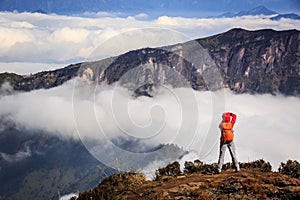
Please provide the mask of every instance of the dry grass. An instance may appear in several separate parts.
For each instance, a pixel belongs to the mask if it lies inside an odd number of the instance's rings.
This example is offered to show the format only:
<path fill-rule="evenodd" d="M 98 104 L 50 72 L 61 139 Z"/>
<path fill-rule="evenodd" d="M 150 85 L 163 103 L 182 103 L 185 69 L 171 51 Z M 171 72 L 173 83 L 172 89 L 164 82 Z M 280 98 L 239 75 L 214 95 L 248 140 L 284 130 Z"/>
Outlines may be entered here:
<path fill-rule="evenodd" d="M 290 175 L 291 177 L 295 178 L 300 179 L 300 163 L 298 161 L 294 160 L 295 161 L 289 160 L 285 163 L 281 162 L 281 164 L 278 170 L 280 172 L 284 174 Z"/>
<path fill-rule="evenodd" d="M 131 172 L 128 172 L 124 173 L 120 173 L 114 174 L 110 176 L 105 179 L 95 188 L 89 191 L 79 194 L 79 197 L 75 200 L 80 200 L 101 199 L 127 199 L 127 195 L 128 196 L 135 194 L 138 194 L 139 191 L 137 190 L 138 186 L 142 185 L 146 180 L 146 178 L 144 174 L 140 173 Z"/>
<path fill-rule="evenodd" d="M 185 162 L 184 174 L 180 170 L 180 166 L 178 162 L 171 163 L 164 168 L 157 169 L 156 180 L 152 181 L 146 181 L 145 176 L 140 173 L 128 172 L 115 174 L 105 179 L 95 188 L 79 195 L 78 199 L 82 200 L 99 199 L 158 199 L 162 200 L 169 199 L 202 199 L 206 200 L 215 199 L 300 199 L 300 180 L 278 172 L 270 172 L 271 167 L 268 162 L 261 160 L 248 163 L 241 163 L 241 171 L 237 173 L 227 165 L 221 174 L 215 174 L 214 171 L 216 164 L 206 164 L 196 159 L 194 162 Z"/>

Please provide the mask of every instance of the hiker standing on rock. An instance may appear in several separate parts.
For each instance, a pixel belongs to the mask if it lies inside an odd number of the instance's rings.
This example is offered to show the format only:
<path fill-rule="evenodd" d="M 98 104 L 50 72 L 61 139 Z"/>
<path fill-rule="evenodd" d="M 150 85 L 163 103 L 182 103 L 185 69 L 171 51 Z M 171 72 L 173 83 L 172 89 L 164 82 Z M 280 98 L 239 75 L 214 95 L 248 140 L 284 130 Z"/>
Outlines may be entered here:
<path fill-rule="evenodd" d="M 223 113 L 222 120 L 219 126 L 221 132 L 220 145 L 220 150 L 218 164 L 217 169 L 218 173 L 220 173 L 223 165 L 226 148 L 227 147 L 228 147 L 232 160 L 233 163 L 235 167 L 236 172 L 240 171 L 239 170 L 239 166 L 235 150 L 235 145 L 233 140 L 234 138 L 233 127 L 236 121 L 236 116 L 235 114 L 230 112 Z"/>

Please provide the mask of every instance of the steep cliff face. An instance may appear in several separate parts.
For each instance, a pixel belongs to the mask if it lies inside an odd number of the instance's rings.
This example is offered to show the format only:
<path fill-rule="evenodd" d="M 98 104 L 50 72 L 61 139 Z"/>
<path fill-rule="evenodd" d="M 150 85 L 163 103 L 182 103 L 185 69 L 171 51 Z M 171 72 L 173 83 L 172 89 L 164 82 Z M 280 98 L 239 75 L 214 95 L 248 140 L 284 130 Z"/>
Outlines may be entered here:
<path fill-rule="evenodd" d="M 72 78 L 77 76 L 81 77 L 90 82 L 105 83 L 111 84 L 116 82 L 133 90 L 141 90 L 141 94 L 145 91 L 151 90 L 158 85 L 171 85 L 175 87 L 190 86 L 196 90 L 215 90 L 223 87 L 227 87 L 238 93 L 269 93 L 273 94 L 280 93 L 287 95 L 300 95 L 300 32 L 296 30 L 282 31 L 267 30 L 251 31 L 240 29 L 232 29 L 230 31 L 217 35 L 180 44 L 158 48 L 148 48 L 131 51 L 116 57 L 106 59 L 94 62 L 74 64 L 59 70 L 45 72 L 41 72 L 31 76 L 20 76 L 13 74 L 1 74 L 0 84 L 6 81 L 10 82 L 15 90 L 23 90 L 27 91 L 35 89 L 55 87 Z"/>
<path fill-rule="evenodd" d="M 300 94 L 300 36 L 299 31 L 294 30 L 286 31 L 261 30 L 259 31 L 248 31 L 241 29 L 234 29 L 225 33 L 207 38 L 198 40 L 199 43 L 209 50 L 210 54 L 213 58 L 224 76 L 224 83 L 230 88 L 239 93 L 241 92 L 274 93 L 278 92 L 289 95 Z"/>
<path fill-rule="evenodd" d="M 197 76 L 196 69 L 193 63 L 182 56 L 184 45 L 177 45 L 171 47 L 154 49 L 150 48 L 132 51 L 120 56 L 107 67 L 99 79 L 100 82 L 106 82 L 111 84 L 117 81 L 124 86 L 134 90 L 143 86 L 148 86 L 171 85 L 174 87 L 191 86 L 195 89 L 207 89 L 207 84 L 206 86 L 203 79 L 201 76 Z M 205 49 L 198 49 L 198 52 L 201 56 Z M 214 61 L 210 61 L 212 65 Z M 204 65 L 203 61 L 200 65 Z"/>

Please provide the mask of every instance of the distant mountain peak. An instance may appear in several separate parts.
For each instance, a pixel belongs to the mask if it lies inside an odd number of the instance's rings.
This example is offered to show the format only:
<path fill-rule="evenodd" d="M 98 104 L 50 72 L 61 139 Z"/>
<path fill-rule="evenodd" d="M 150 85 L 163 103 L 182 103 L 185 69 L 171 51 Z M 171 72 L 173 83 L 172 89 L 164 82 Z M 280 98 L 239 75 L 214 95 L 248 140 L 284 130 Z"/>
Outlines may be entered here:
<path fill-rule="evenodd" d="M 276 20 L 276 21 L 281 19 L 284 18 L 289 19 L 300 20 L 300 16 L 294 13 L 290 13 L 288 14 L 279 14 L 275 16 L 270 18 L 272 20 Z"/>
<path fill-rule="evenodd" d="M 47 14 L 47 12 L 46 12 L 41 9 L 38 9 L 32 12 L 33 13 L 38 13 L 43 14 Z"/>
<path fill-rule="evenodd" d="M 254 8 L 249 11 L 256 12 L 271 12 L 275 13 L 277 12 L 268 9 L 264 6 L 260 5 L 260 6 Z"/>
<path fill-rule="evenodd" d="M 238 12 L 235 16 L 239 16 L 254 15 L 252 16 L 259 15 L 271 15 L 276 14 L 278 13 L 272 10 L 270 10 L 263 6 L 259 6 L 257 7 L 256 7 L 250 10 L 246 11 L 242 11 Z"/>
<path fill-rule="evenodd" d="M 272 10 L 270 10 L 264 6 L 261 5 L 259 6 L 247 11 L 241 11 L 237 13 L 227 12 L 217 16 L 219 18 L 228 18 L 245 16 L 249 16 L 264 15 L 274 15 L 269 19 L 277 21 L 283 18 L 288 19 L 300 20 L 300 16 L 294 13 L 282 14 L 276 12 Z"/>
<path fill-rule="evenodd" d="M 259 6 L 247 11 L 241 11 L 235 14 L 230 12 L 225 13 L 218 16 L 216 16 L 220 18 L 225 17 L 236 17 L 245 16 L 252 15 L 250 16 L 261 15 L 273 15 L 278 14 L 278 13 L 272 10 L 270 10 L 264 6 L 261 5 Z"/>

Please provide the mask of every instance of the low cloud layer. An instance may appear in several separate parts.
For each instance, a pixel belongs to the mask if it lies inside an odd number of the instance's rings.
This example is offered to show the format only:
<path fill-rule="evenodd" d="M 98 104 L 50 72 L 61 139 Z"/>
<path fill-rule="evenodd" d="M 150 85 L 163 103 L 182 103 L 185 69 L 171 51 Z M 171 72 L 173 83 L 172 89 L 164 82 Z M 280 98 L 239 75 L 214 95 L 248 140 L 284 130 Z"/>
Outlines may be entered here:
<path fill-rule="evenodd" d="M 8 71 L 25 74 L 55 68 L 59 65 L 63 66 L 67 64 L 90 60 L 97 60 L 102 58 L 120 54 L 130 50 L 145 47 L 155 47 L 173 44 L 197 38 L 208 36 L 226 31 L 232 28 L 243 28 L 251 30 L 266 28 L 271 28 L 276 30 L 299 29 L 300 25 L 300 20 L 282 19 L 278 21 L 273 21 L 264 16 L 254 16 L 230 18 L 190 18 L 162 16 L 155 19 L 147 20 L 147 15 L 142 13 L 138 15 L 130 17 L 122 17 L 113 13 L 100 13 L 91 15 L 87 13 L 82 16 L 47 15 L 36 13 L 20 13 L 0 12 L 0 72 Z M 15 63 L 19 67 L 12 67 L 10 63 Z M 29 67 L 31 63 L 36 63 Z"/>
<path fill-rule="evenodd" d="M 106 86 L 99 87 L 89 86 L 78 80 L 73 80 L 61 86 L 47 90 L 39 90 L 0 97 L 0 119 L 6 119 L 14 122 L 20 130 L 41 130 L 65 139 L 73 138 L 82 140 L 92 153 L 92 146 L 88 146 L 86 141 L 97 140 L 107 141 L 108 148 L 114 148 L 113 140 L 120 138 L 129 138 L 138 139 L 150 145 L 161 143 L 172 143 L 191 151 L 201 159 L 207 162 L 217 162 L 219 135 L 218 124 L 221 119 L 221 115 L 224 110 L 235 112 L 238 117 L 235 127 L 237 153 L 240 161 L 249 161 L 262 158 L 270 161 L 276 169 L 279 163 L 288 159 L 295 159 L 300 160 L 298 144 L 300 137 L 298 133 L 298 120 L 300 116 L 300 99 L 296 97 L 290 97 L 266 95 L 252 95 L 246 94 L 236 95 L 229 91 L 207 92 L 196 92 L 189 88 L 175 88 L 168 87 L 162 88 L 154 98 L 143 97 L 133 98 L 128 90 L 120 87 Z M 228 151 L 226 158 L 230 162 Z M 24 156 L 29 152 L 24 150 Z"/>

